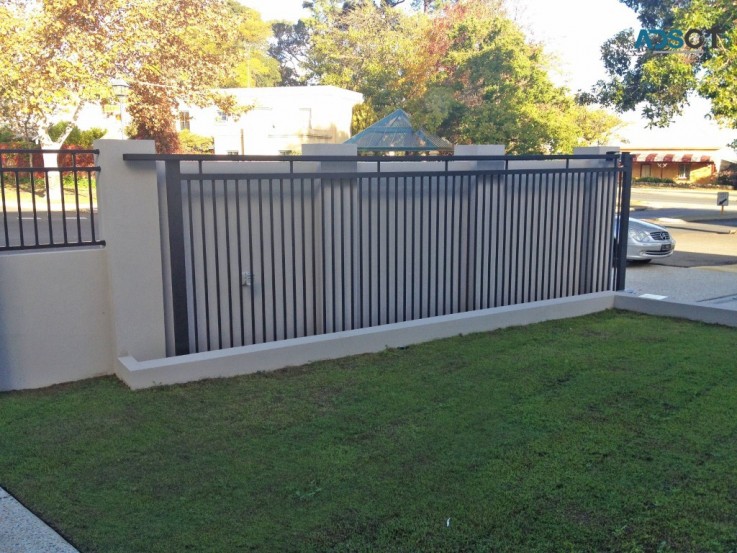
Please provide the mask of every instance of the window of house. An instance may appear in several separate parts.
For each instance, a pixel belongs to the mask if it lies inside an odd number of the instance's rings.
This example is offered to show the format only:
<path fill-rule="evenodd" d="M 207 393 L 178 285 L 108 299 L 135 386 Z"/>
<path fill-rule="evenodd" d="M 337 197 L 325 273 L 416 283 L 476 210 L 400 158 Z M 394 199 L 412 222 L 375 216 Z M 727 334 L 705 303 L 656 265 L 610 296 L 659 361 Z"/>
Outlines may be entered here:
<path fill-rule="evenodd" d="M 191 118 L 189 111 L 180 111 L 179 116 L 179 120 L 180 130 L 190 130 L 190 126 Z"/>
<path fill-rule="evenodd" d="M 228 121 L 228 115 L 224 112 L 222 110 L 218 110 L 218 112 L 216 118 L 216 123 L 224 123 Z"/>
<path fill-rule="evenodd" d="M 688 180 L 690 177 L 690 164 L 684 163 L 680 163 L 678 167 L 678 178 L 680 179 L 684 179 Z"/>
<path fill-rule="evenodd" d="M 650 177 L 652 172 L 651 169 L 652 169 L 651 165 L 646 163 L 641 165 L 641 177 Z"/>

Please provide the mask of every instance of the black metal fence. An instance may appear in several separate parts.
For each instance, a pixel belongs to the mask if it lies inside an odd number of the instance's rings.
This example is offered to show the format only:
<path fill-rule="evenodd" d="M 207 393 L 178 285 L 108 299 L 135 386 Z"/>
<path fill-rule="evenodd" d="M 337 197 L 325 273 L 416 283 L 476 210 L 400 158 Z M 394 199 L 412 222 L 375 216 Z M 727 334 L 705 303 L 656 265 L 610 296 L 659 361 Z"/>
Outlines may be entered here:
<path fill-rule="evenodd" d="M 623 288 L 626 238 L 615 235 L 627 225 L 617 225 L 616 216 L 627 220 L 631 166 L 628 155 L 491 157 L 409 158 L 401 162 L 391 158 L 142 156 L 129 154 L 125 160 L 160 159 L 165 161 L 175 344 L 175 354 L 203 351 L 374 326 L 493 307 Z M 268 173 L 257 161 L 281 162 L 284 169 Z M 207 162 L 240 160 L 248 163 L 235 165 Z M 194 167 L 179 164 L 194 160 Z"/>
<path fill-rule="evenodd" d="M 0 232 L 0 251 L 10 251 L 94 245 L 102 245 L 105 241 L 100 240 L 97 221 L 96 178 L 100 168 L 93 165 L 93 156 L 98 150 L 44 150 L 6 149 L 0 151 L 0 201 L 2 205 L 2 226 Z"/>

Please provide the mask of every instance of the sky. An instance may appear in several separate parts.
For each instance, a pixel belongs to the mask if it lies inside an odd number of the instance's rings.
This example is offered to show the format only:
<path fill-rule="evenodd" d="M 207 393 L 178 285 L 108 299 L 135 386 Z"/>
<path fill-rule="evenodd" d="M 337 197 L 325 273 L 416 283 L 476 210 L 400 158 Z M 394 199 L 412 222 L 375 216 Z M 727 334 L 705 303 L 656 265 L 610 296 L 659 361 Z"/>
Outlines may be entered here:
<path fill-rule="evenodd" d="M 620 30 L 631 27 L 637 31 L 641 28 L 634 12 L 616 0 L 506 0 L 510 16 L 524 29 L 528 37 L 544 44 L 547 52 L 553 56 L 556 63 L 550 77 L 558 84 L 568 86 L 572 91 L 587 90 L 598 80 L 606 76 L 600 57 L 600 45 Z M 699 98 L 692 98 L 689 107 L 669 128 L 646 130 L 645 123 L 637 113 L 618 114 L 627 123 L 618 132 L 621 142 L 632 147 L 722 147 L 737 137 L 737 131 L 722 130 L 706 116 L 709 110 L 709 101 Z M 259 11 L 265 20 L 277 19 L 294 21 L 307 14 L 302 8 L 302 0 L 238 0 Z"/>

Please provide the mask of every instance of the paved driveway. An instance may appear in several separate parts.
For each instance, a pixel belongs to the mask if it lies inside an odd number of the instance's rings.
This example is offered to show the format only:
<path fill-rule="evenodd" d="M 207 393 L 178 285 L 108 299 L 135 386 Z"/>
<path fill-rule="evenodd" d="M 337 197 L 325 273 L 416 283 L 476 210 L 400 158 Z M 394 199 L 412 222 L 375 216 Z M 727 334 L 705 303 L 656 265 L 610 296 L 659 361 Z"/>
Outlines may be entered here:
<path fill-rule="evenodd" d="M 706 268 L 686 267 L 677 267 L 652 264 L 648 265 L 632 265 L 627 268 L 626 281 L 626 291 L 638 295 L 649 294 L 657 296 L 664 296 L 670 300 L 688 302 L 697 302 L 737 310 L 737 265 L 724 265 Z"/>
<path fill-rule="evenodd" d="M 675 301 L 694 302 L 737 310 L 737 208 L 733 192 L 731 205 L 722 213 L 712 204 L 717 194 L 711 191 L 651 190 L 633 189 L 634 204 L 638 206 L 630 215 L 635 218 L 644 219 L 666 227 L 676 240 L 676 250 L 672 256 L 645 264 L 630 264 L 627 269 L 625 290 L 638 295 L 649 294 Z"/>

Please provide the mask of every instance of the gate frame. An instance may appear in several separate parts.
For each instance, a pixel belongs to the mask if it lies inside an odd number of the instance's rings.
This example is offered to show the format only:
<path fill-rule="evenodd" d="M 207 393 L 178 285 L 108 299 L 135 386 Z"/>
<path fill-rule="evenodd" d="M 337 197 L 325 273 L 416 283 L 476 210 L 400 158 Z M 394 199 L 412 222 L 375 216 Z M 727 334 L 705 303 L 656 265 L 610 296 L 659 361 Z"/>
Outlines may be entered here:
<path fill-rule="evenodd" d="M 613 163 L 619 181 L 617 185 L 619 195 L 616 199 L 614 208 L 619 214 L 620 223 L 617 228 L 615 246 L 612 250 L 613 257 L 610 271 L 614 271 L 615 280 L 609 280 L 614 291 L 624 290 L 626 273 L 626 251 L 631 189 L 632 161 L 630 154 L 608 151 L 604 154 L 542 155 L 525 155 L 521 156 L 495 155 L 409 156 L 398 158 L 380 156 L 306 155 L 296 156 L 203 155 L 185 154 L 143 154 L 125 153 L 122 160 L 131 162 L 152 161 L 163 162 L 168 220 L 168 228 L 173 318 L 174 356 L 190 354 L 189 304 L 187 290 L 185 240 L 183 210 L 170 208 L 182 205 L 182 162 L 194 162 L 198 164 L 201 180 L 206 180 L 208 173 L 202 171 L 202 162 L 288 162 L 289 174 L 275 173 L 274 178 L 299 177 L 300 172 L 295 170 L 294 164 L 303 162 L 331 163 L 329 164 L 368 162 L 376 163 L 376 173 L 381 174 L 381 163 L 444 162 L 444 171 L 438 174 L 448 173 L 450 163 L 459 162 L 503 162 L 505 170 L 509 170 L 509 162 L 540 161 L 565 161 L 565 169 L 580 169 L 569 165 L 571 161 L 599 161 Z M 240 178 L 249 178 L 249 173 L 234 173 Z M 331 171 L 327 173 L 334 177 L 345 176 L 336 174 Z M 354 176 L 362 176 L 358 171 Z"/>

